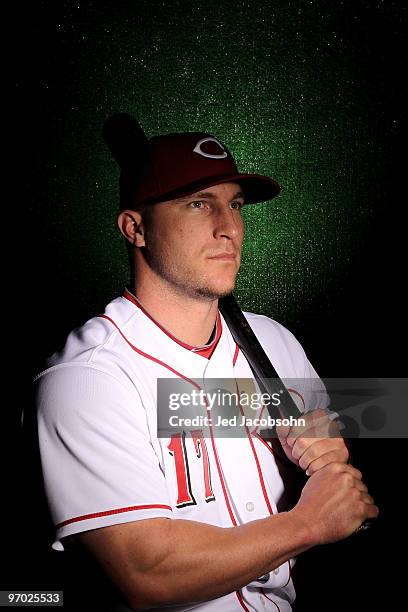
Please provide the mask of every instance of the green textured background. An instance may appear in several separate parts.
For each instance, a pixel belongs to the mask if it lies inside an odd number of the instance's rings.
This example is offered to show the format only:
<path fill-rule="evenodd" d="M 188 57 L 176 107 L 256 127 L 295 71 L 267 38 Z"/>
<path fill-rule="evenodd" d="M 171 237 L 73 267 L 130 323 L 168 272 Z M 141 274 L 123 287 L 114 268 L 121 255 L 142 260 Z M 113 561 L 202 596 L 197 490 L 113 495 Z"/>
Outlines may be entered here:
<path fill-rule="evenodd" d="M 250 1 L 236 4 L 211 0 L 191 6 L 184 2 L 134 2 L 118 8 L 101 3 L 67 2 L 55 22 L 56 47 L 65 61 L 53 82 L 45 81 L 42 86 L 55 88 L 57 99 L 54 118 L 55 153 L 46 169 L 46 212 L 50 231 L 63 236 L 64 252 L 87 300 L 91 286 L 101 300 L 120 290 L 127 278 L 127 259 L 115 222 L 118 171 L 99 135 L 104 119 L 111 111 L 133 112 L 149 135 L 174 131 L 203 130 L 216 134 L 235 154 L 240 170 L 270 174 L 282 184 L 282 195 L 272 204 L 246 208 L 247 232 L 242 269 L 236 291 L 244 308 L 266 313 L 289 323 L 297 319 L 308 304 L 322 301 L 334 276 L 338 284 L 357 253 L 378 200 L 381 138 L 383 131 L 395 129 L 398 117 L 388 117 L 384 126 L 380 99 L 370 89 L 369 59 L 362 35 L 359 58 L 347 35 L 348 28 L 361 25 L 362 15 L 344 14 L 343 3 Z"/>
<path fill-rule="evenodd" d="M 149 136 L 174 131 L 201 130 L 216 134 L 234 153 L 241 171 L 266 173 L 281 182 L 282 193 L 273 203 L 245 207 L 246 231 L 243 263 L 236 292 L 243 308 L 271 316 L 290 328 L 306 346 L 314 362 L 325 362 L 331 374 L 344 360 L 339 353 L 357 336 L 359 352 L 371 354 L 372 331 L 367 320 L 390 307 L 376 279 L 389 277 L 398 254 L 386 257 L 393 245 L 400 194 L 395 190 L 396 164 L 395 145 L 402 125 L 404 24 L 407 11 L 405 6 L 378 0 L 348 2 L 294 1 L 199 2 L 144 0 L 136 2 L 47 2 L 29 5 L 16 44 L 21 66 L 16 72 L 16 84 L 24 134 L 16 140 L 19 158 L 31 172 L 23 175 L 28 189 L 24 196 L 30 212 L 33 275 L 29 275 L 26 291 L 35 293 L 36 320 L 43 333 L 33 337 L 43 355 L 53 351 L 73 326 L 100 311 L 127 283 L 127 259 L 123 240 L 115 226 L 118 203 L 118 169 L 100 135 L 105 118 L 115 111 L 134 113 Z M 325 342 L 326 335 L 337 348 L 338 357 Z M 388 342 L 385 330 L 379 344 Z M 356 358 L 358 375 L 363 373 Z"/>

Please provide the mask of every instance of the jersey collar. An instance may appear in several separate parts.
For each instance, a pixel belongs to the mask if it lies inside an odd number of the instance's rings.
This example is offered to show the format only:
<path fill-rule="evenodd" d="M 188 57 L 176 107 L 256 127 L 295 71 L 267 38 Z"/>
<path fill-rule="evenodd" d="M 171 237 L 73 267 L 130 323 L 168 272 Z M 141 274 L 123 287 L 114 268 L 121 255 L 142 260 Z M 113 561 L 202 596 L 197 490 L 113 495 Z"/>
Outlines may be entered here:
<path fill-rule="evenodd" d="M 201 346 L 193 346 L 183 342 L 177 338 L 164 327 L 147 311 L 135 295 L 125 286 L 122 296 L 123 297 L 128 300 L 140 309 L 159 329 L 180 346 L 188 350 L 206 358 L 209 359 L 214 351 L 222 334 L 222 324 L 219 310 L 217 314 L 215 335 L 211 343 Z"/>

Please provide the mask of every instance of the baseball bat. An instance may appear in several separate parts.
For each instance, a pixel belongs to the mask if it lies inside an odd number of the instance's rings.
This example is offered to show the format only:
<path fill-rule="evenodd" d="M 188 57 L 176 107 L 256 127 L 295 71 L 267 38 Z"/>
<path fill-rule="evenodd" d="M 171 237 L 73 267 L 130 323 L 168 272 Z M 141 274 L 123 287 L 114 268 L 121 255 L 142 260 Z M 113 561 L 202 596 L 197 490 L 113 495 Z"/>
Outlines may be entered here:
<path fill-rule="evenodd" d="M 303 413 L 299 410 L 290 394 L 264 350 L 255 334 L 244 315 L 233 294 L 231 294 L 219 299 L 218 306 L 233 336 L 235 341 L 246 358 L 257 382 L 262 392 L 271 395 L 278 392 L 280 396 L 280 401 L 279 408 L 284 417 L 290 417 L 299 418 Z M 369 519 L 362 523 L 355 533 L 368 529 L 372 525 Z M 272 417 L 270 404 L 268 401 L 267 406 L 268 410 Z"/>
<path fill-rule="evenodd" d="M 219 308 L 237 344 L 246 358 L 262 392 L 272 395 L 279 392 L 280 398 L 280 403 L 279 407 L 285 417 L 291 417 L 298 418 L 303 414 L 296 405 L 291 395 L 283 383 L 244 315 L 233 294 L 224 297 L 219 300 Z"/>

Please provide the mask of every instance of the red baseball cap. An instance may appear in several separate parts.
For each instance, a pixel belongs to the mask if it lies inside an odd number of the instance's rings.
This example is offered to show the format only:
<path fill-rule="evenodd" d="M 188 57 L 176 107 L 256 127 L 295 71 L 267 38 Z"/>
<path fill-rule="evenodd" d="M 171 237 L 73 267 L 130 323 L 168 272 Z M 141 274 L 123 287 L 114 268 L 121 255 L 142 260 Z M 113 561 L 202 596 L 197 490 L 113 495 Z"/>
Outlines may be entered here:
<path fill-rule="evenodd" d="M 255 203 L 268 201 L 280 193 L 280 186 L 276 181 L 263 175 L 240 173 L 232 156 L 227 147 L 211 134 L 200 132 L 173 133 L 157 136 L 147 139 L 138 123 L 126 113 L 110 117 L 105 124 L 103 135 L 117 161 L 121 167 L 120 187 L 121 193 L 121 208 L 137 208 L 142 205 L 165 201 L 192 194 L 201 189 L 228 182 L 237 182 L 244 192 L 246 203 Z"/>

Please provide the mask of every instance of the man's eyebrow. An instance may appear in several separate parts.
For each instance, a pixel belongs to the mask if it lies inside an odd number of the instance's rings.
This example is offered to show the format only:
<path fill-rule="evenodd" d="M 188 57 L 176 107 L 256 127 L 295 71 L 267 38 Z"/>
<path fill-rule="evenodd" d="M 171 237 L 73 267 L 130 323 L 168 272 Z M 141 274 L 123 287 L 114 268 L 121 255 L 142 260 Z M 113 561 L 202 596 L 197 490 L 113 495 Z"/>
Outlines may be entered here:
<path fill-rule="evenodd" d="M 217 199 L 217 196 L 211 192 L 197 192 L 197 193 L 187 196 L 178 198 L 178 200 L 183 201 L 189 200 L 193 198 L 200 198 Z M 245 199 L 244 193 L 241 190 L 237 192 L 232 196 L 231 200 L 238 198 L 242 197 L 241 198 Z"/>

